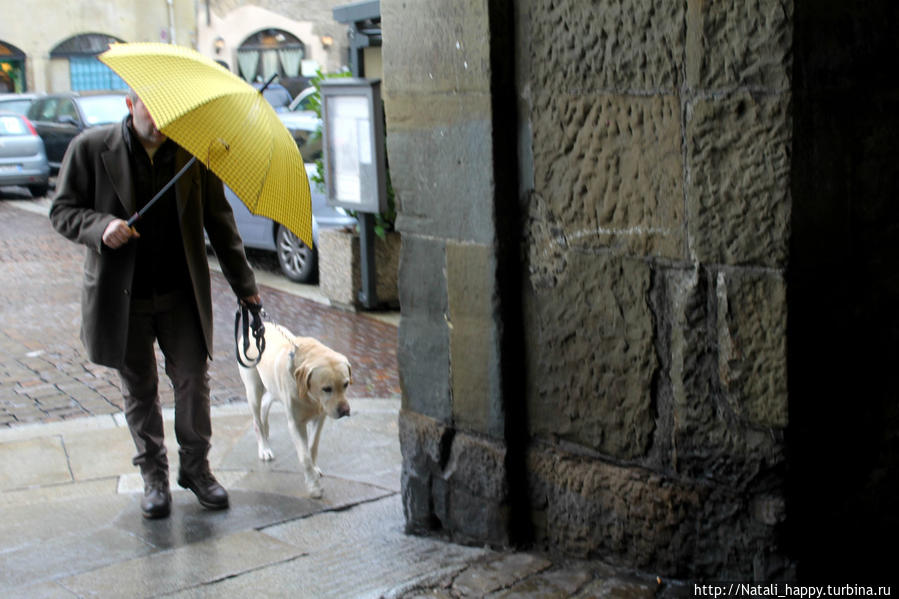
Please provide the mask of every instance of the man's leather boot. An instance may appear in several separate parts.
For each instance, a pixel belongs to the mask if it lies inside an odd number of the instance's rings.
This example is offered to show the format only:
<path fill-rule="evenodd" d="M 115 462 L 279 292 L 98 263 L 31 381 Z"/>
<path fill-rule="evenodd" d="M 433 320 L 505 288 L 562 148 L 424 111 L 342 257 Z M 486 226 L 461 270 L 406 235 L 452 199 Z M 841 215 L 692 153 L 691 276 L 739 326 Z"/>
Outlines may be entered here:
<path fill-rule="evenodd" d="M 143 517 L 150 519 L 166 518 L 170 515 L 171 507 L 171 495 L 167 476 L 163 477 L 156 476 L 145 479 L 144 495 L 140 505 Z"/>
<path fill-rule="evenodd" d="M 181 487 L 191 490 L 196 496 L 200 504 L 207 509 L 216 510 L 229 508 L 229 499 L 227 491 L 219 484 L 209 469 L 208 464 L 203 463 L 201 467 L 191 472 L 183 467 L 179 468 L 178 483 Z"/>

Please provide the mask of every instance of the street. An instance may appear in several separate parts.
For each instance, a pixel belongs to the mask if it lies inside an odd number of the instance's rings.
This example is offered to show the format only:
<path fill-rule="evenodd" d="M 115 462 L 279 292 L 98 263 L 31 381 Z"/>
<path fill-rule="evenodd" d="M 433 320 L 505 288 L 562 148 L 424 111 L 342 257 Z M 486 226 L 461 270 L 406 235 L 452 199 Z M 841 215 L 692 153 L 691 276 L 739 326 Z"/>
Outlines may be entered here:
<path fill-rule="evenodd" d="M 45 199 L 32 200 L 25 189 L 7 188 L 0 192 L 0 294 L 3 299 L 0 329 L 0 426 L 68 419 L 83 416 L 116 413 L 122 409 L 118 377 L 114 371 L 87 362 L 79 338 L 83 248 L 56 233 L 45 216 L 48 203 Z M 299 297 L 297 293 L 310 294 L 309 286 L 291 283 L 276 273 L 277 260 L 261 251 L 249 253 L 261 285 L 264 307 L 270 319 L 288 327 L 294 334 L 314 337 L 351 359 L 354 381 L 349 391 L 349 399 L 366 397 L 395 398 L 400 394 L 396 364 L 396 326 L 368 316 L 333 309 L 321 302 Z M 233 330 L 236 298 L 219 272 L 212 275 L 215 326 L 214 355 L 210 367 L 212 404 L 219 405 L 244 401 L 244 393 L 235 362 Z M 163 406 L 171 405 L 171 394 L 160 353 L 158 357 Z M 262 283 L 269 280 L 280 289 Z"/>

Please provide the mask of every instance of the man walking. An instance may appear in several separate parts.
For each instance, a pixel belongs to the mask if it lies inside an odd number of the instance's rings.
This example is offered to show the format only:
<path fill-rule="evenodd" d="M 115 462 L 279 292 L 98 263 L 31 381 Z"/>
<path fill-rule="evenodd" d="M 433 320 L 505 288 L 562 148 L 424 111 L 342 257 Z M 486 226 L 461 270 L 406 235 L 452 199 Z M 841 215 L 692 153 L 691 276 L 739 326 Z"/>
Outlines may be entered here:
<path fill-rule="evenodd" d="M 137 452 L 132 462 L 140 467 L 145 490 L 140 509 L 146 518 L 164 518 L 170 514 L 171 498 L 154 345 L 157 341 L 165 359 L 165 370 L 174 387 L 175 431 L 179 449 L 178 484 L 194 492 L 202 506 L 211 509 L 228 508 L 228 494 L 211 473 L 207 459 L 211 435 L 208 364 L 212 351 L 212 298 L 204 234 L 204 228 L 234 293 L 246 303 L 260 303 L 257 287 L 220 180 L 197 161 L 131 229 L 125 221 L 147 203 L 190 159 L 190 155 L 159 131 L 142 101 L 132 91 L 125 100 L 130 112 L 121 123 L 88 130 L 71 142 L 61 167 L 49 216 L 55 229 L 68 239 L 87 246 L 82 294 L 82 338 L 90 361 L 117 369 L 123 385 L 125 414 Z"/>

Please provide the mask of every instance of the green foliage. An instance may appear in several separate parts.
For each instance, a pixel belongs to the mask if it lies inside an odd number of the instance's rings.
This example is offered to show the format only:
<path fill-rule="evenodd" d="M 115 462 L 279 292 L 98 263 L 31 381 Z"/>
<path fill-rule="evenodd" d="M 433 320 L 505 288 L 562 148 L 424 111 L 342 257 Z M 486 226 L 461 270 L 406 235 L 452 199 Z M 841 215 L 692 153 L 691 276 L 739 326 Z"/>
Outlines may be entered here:
<path fill-rule="evenodd" d="M 395 196 L 390 177 L 389 166 L 385 165 L 386 179 L 387 207 L 385 211 L 375 215 L 374 231 L 379 237 L 384 238 L 387 232 L 393 231 L 396 217 Z M 320 120 L 322 116 L 321 99 L 321 83 L 326 79 L 352 77 L 351 73 L 347 71 L 325 74 L 319 69 L 311 82 L 316 91 L 310 98 L 310 106 L 316 113 Z M 325 191 L 325 176 L 323 159 L 317 159 L 316 164 L 316 174 L 312 177 L 312 181 L 320 191 Z M 311 139 L 319 140 L 322 135 L 321 123 Z M 346 211 L 352 216 L 358 218 L 357 211 Z"/>

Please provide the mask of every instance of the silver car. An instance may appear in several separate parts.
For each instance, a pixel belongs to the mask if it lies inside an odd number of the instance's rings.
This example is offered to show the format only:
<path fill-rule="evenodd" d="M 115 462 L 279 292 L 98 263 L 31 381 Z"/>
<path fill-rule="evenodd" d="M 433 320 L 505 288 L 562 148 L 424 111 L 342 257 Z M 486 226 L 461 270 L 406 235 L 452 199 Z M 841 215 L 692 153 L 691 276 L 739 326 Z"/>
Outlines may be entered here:
<path fill-rule="evenodd" d="M 26 186 L 34 197 L 44 197 L 48 191 L 49 169 L 44 143 L 29 120 L 21 114 L 10 112 L 0 112 L 0 186 Z"/>
<path fill-rule="evenodd" d="M 33 93 L 5 93 L 0 95 L 0 111 L 5 112 L 14 112 L 25 115 L 28 109 L 35 99 L 41 95 Z"/>
<path fill-rule="evenodd" d="M 237 225 L 245 247 L 276 252 L 281 272 L 290 280 L 303 283 L 315 283 L 318 276 L 318 257 L 317 246 L 319 230 L 323 228 L 337 228 L 356 225 L 356 219 L 348 215 L 342 209 L 329 206 L 325 196 L 311 180 L 317 167 L 312 163 L 306 163 L 306 171 L 310 181 L 312 208 L 312 219 L 314 248 L 310 248 L 285 227 L 265 217 L 252 214 L 239 198 L 233 193 L 229 187 L 225 186 L 226 197 L 233 211 Z"/>

